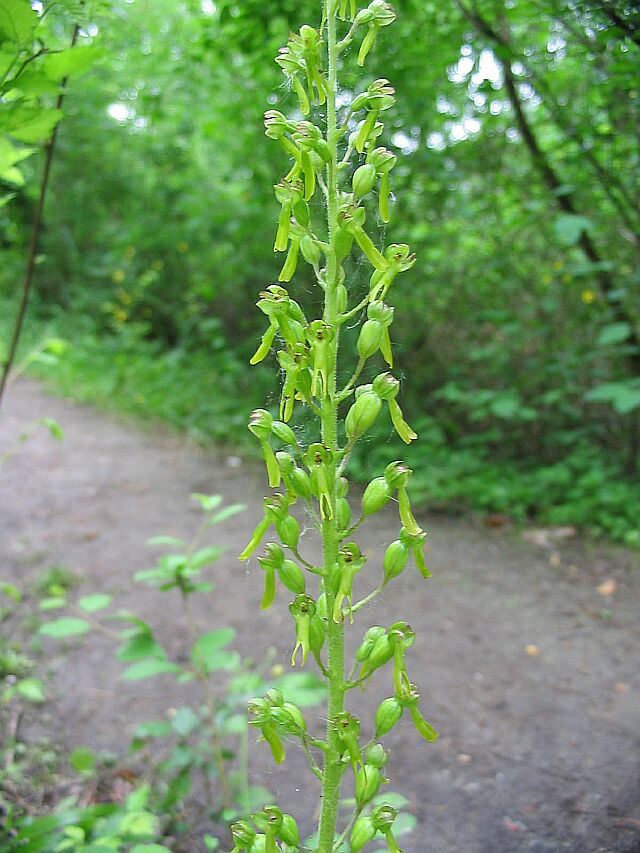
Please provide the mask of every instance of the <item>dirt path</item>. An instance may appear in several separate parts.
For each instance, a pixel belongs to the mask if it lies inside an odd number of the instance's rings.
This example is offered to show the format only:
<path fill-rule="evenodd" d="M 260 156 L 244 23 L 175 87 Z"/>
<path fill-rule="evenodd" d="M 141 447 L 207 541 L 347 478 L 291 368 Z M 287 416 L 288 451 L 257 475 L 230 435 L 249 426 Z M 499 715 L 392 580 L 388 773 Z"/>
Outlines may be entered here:
<path fill-rule="evenodd" d="M 406 570 L 387 597 L 379 599 L 349 632 L 353 648 L 366 626 L 407 619 L 418 634 L 408 659 L 412 677 L 421 687 L 426 715 L 442 734 L 436 745 L 419 744 L 409 723 L 400 725 L 388 739 L 392 788 L 408 795 L 419 820 L 418 830 L 402 845 L 407 853 L 498 853 L 508 851 L 640 851 L 640 681 L 638 674 L 640 575 L 638 557 L 626 551 L 572 540 L 552 550 L 523 541 L 518 533 L 435 516 L 428 518 L 432 579 L 424 583 L 413 570 Z M 129 582 L 132 572 L 151 563 L 145 539 L 160 532 L 188 537 L 198 523 L 198 512 L 188 499 L 191 492 L 223 493 L 228 501 L 245 501 L 248 511 L 216 531 L 230 555 L 218 564 L 215 592 L 197 618 L 203 624 L 236 626 L 240 650 L 254 656 L 273 643 L 284 663 L 290 653 L 291 625 L 284 598 L 266 615 L 258 610 L 262 574 L 253 563 L 247 571 L 234 559 L 259 515 L 263 473 L 226 455 L 206 452 L 162 431 L 145 432 L 79 404 L 46 397 L 37 383 L 21 382 L 11 389 L 0 422 L 0 455 L 29 420 L 46 415 L 58 419 L 66 434 L 62 444 L 40 431 L 2 469 L 0 480 L 0 534 L 3 552 L 2 576 L 29 578 L 51 564 L 64 565 L 89 579 L 86 589 L 114 591 L 122 604 L 161 625 L 163 637 L 181 639 L 185 629 L 159 597 Z M 136 723 L 173 700 L 139 685 L 122 686 L 109 644 L 93 636 L 80 651 L 52 660 L 54 701 L 49 705 L 49 726 L 69 743 L 121 750 Z M 253 774 L 276 792 L 296 816 L 314 813 L 318 791 L 291 749 L 294 764 L 274 771 L 261 745 L 254 749 Z M 396 517 L 390 511 L 361 537 L 369 552 L 396 537 Z M 356 711 L 368 727 L 378 700 L 389 694 L 382 676 L 357 701 Z M 596 588 L 612 578 L 617 590 L 605 597 Z M 539 647 L 538 655 L 526 654 L 530 644 Z"/>

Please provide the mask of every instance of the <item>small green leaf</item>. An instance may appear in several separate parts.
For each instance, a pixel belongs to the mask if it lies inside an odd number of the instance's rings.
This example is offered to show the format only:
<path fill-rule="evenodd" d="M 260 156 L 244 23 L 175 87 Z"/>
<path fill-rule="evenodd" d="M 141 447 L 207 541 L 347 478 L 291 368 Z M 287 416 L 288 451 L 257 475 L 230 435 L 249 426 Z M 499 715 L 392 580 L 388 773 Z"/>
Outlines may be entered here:
<path fill-rule="evenodd" d="M 617 322 L 604 326 L 601 330 L 598 336 L 596 343 L 601 346 L 607 346 L 621 343 L 629 338 L 631 331 L 631 327 L 629 323 L 625 322 Z"/>
<path fill-rule="evenodd" d="M 169 535 L 158 535 L 147 540 L 147 544 L 151 546 L 161 546 L 182 547 L 186 546 L 183 540 Z"/>
<path fill-rule="evenodd" d="M 40 424 L 46 427 L 53 438 L 60 441 L 64 440 L 64 433 L 59 423 L 55 420 L 48 417 L 44 417 L 39 420 Z"/>
<path fill-rule="evenodd" d="M 589 233 L 592 228 L 592 221 L 586 217 L 572 214 L 562 214 L 555 219 L 554 228 L 557 237 L 560 242 L 567 246 L 575 245 L 579 240 L 583 233 Z"/>
<path fill-rule="evenodd" d="M 111 595 L 97 593 L 81 597 L 78 601 L 78 606 L 86 612 L 92 613 L 105 608 L 111 603 L 112 597 Z"/>
<path fill-rule="evenodd" d="M 206 525 L 211 526 L 220 523 L 245 510 L 246 506 L 243 504 L 233 504 L 223 509 L 209 518 Z"/>
<path fill-rule="evenodd" d="M 22 600 L 22 595 L 19 589 L 14 585 L 8 582 L 0 582 L 0 594 L 12 599 L 14 601 L 18 602 Z"/>
<path fill-rule="evenodd" d="M 69 756 L 69 761 L 72 767 L 78 772 L 84 774 L 91 774 L 95 770 L 96 762 L 96 758 L 94 753 L 90 748 L 81 746 L 74 749 Z"/>
<path fill-rule="evenodd" d="M 162 647 L 155 639 L 149 630 L 141 630 L 128 639 L 126 643 L 118 649 L 117 654 L 118 659 L 124 662 L 131 662 L 147 658 L 166 659 L 167 656 L 165 651 Z"/>
<path fill-rule="evenodd" d="M 191 498 L 199 502 L 203 510 L 208 511 L 212 511 L 218 507 L 222 503 L 223 499 L 221 495 L 207 495 L 200 493 L 192 493 Z"/>
<path fill-rule="evenodd" d="M 390 805 L 399 810 L 410 804 L 410 802 L 407 797 L 397 792 L 389 791 L 377 795 L 372 802 L 376 805 L 382 804 L 384 803 Z"/>
<path fill-rule="evenodd" d="M 124 670 L 121 677 L 125 680 L 141 680 L 163 674 L 182 672 L 181 666 L 166 660 L 151 659 L 137 662 Z"/>
<path fill-rule="evenodd" d="M 326 690 L 324 683 L 318 676 L 311 672 L 305 673 L 288 673 L 275 681 L 275 686 L 282 690 L 287 700 L 301 707 L 307 707 L 317 705 L 324 701 Z"/>
<path fill-rule="evenodd" d="M 200 717 L 188 706 L 184 706 L 176 710 L 171 719 L 171 726 L 180 736 L 186 736 L 198 726 L 201 722 Z"/>
<path fill-rule="evenodd" d="M 126 800 L 126 810 L 131 812 L 143 809 L 147 804 L 150 794 L 150 787 L 148 784 L 144 784 L 129 794 Z"/>
<path fill-rule="evenodd" d="M 43 624 L 39 629 L 40 634 L 56 638 L 64 638 L 70 636 L 81 635 L 86 633 L 92 628 L 86 620 L 70 617 L 66 617 Z"/>
<path fill-rule="evenodd" d="M 221 657 L 220 650 L 231 642 L 235 637 L 235 630 L 232 628 L 224 628 L 205 633 L 199 637 L 193 645 L 191 653 L 191 661 L 196 668 L 210 672 L 214 670 L 228 667 L 220 665 L 220 661 L 224 660 L 224 656 Z"/>
<path fill-rule="evenodd" d="M 248 723 L 246 714 L 237 713 L 224 720 L 220 727 L 221 734 L 232 735 L 242 734 L 247 728 Z"/>
<path fill-rule="evenodd" d="M 62 597 L 50 597 L 41 600 L 39 604 L 39 608 L 46 611 L 51 610 L 58 609 L 62 608 L 66 606 L 67 602 L 66 598 Z"/>
<path fill-rule="evenodd" d="M 393 829 L 394 835 L 398 836 L 411 833 L 415 828 L 417 824 L 417 818 L 412 814 L 402 810 L 397 816 L 393 824 Z"/>
<path fill-rule="evenodd" d="M 165 720 L 147 720 L 139 725 L 134 732 L 134 738 L 150 738 L 163 737 L 168 735 L 172 732 L 171 724 Z"/>
<path fill-rule="evenodd" d="M 188 563 L 189 568 L 193 570 L 197 570 L 218 560 L 224 550 L 221 546 L 209 546 L 199 550 L 189 558 Z"/>
<path fill-rule="evenodd" d="M 45 701 L 45 697 L 43 692 L 41 680 L 34 678 L 26 678 L 17 682 L 16 687 L 16 691 L 20 696 L 28 701 L 35 703 L 40 703 Z"/>
<path fill-rule="evenodd" d="M 606 402 L 611 404 L 614 409 L 618 414 L 625 415 L 629 413 L 640 406 L 640 385 L 633 380 L 623 382 L 617 382 L 603 383 L 597 386 L 586 394 L 585 393 L 584 399 L 589 402 Z"/>

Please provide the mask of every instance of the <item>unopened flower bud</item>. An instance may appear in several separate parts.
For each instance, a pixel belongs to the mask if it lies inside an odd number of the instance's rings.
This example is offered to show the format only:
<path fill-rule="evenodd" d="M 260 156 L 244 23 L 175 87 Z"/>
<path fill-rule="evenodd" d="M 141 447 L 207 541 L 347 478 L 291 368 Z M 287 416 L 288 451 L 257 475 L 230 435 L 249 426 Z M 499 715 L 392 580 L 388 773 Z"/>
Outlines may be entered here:
<path fill-rule="evenodd" d="M 384 558 L 384 580 L 385 584 L 402 573 L 408 560 L 409 550 L 400 540 L 396 540 L 387 547 Z"/>
<path fill-rule="evenodd" d="M 296 548 L 299 540 L 300 532 L 299 523 L 295 517 L 287 514 L 285 517 L 276 521 L 275 526 L 279 537 L 284 545 L 292 549 Z"/>
<path fill-rule="evenodd" d="M 355 170 L 352 180 L 352 184 L 354 199 L 357 200 L 364 197 L 373 189 L 376 178 L 376 170 L 374 166 L 365 164 Z"/>
<path fill-rule="evenodd" d="M 306 234 L 301 238 L 300 249 L 305 260 L 312 265 L 317 265 L 321 259 L 321 250 L 316 240 L 314 240 L 310 235 Z"/>
<path fill-rule="evenodd" d="M 380 769 L 386 764 L 388 756 L 381 743 L 375 743 L 366 752 L 366 762 L 371 765 Z"/>
<path fill-rule="evenodd" d="M 294 431 L 285 423 L 281 421 L 273 421 L 271 427 L 272 434 L 286 445 L 297 447 L 297 442 Z"/>
<path fill-rule="evenodd" d="M 379 706 L 376 713 L 375 724 L 376 722 L 375 736 L 380 737 L 389 732 L 395 726 L 402 716 L 403 709 L 402 706 L 396 697 L 391 697 L 384 700 Z"/>
<path fill-rule="evenodd" d="M 373 626 L 367 630 L 356 652 L 355 659 L 361 662 L 366 660 L 369 656 L 376 642 L 382 637 L 386 637 L 387 633 L 386 629 L 380 626 Z"/>
<path fill-rule="evenodd" d="M 303 573 L 296 563 L 289 559 L 284 559 L 278 569 L 279 577 L 284 586 L 292 592 L 297 594 L 305 592 L 305 578 Z"/>
<path fill-rule="evenodd" d="M 349 842 L 352 853 L 359 853 L 375 836 L 377 831 L 374 826 L 370 816 L 366 815 L 361 815 L 355 822 L 350 834 Z"/>
<path fill-rule="evenodd" d="M 364 764 L 357 772 L 355 780 L 355 787 L 354 791 L 357 805 L 361 807 L 370 802 L 377 794 L 381 784 L 382 779 L 380 771 L 377 767 L 369 764 Z"/>
<path fill-rule="evenodd" d="M 384 328 L 378 320 L 367 319 L 361 328 L 357 343 L 357 349 L 359 357 L 363 359 L 367 359 L 376 353 L 380 347 L 382 341 Z"/>
<path fill-rule="evenodd" d="M 283 475 L 289 475 L 295 467 L 295 461 L 293 457 L 290 453 L 283 451 L 278 451 L 275 455 L 278 464 Z"/>
<path fill-rule="evenodd" d="M 297 848 L 300 842 L 299 832 L 297 824 L 294 818 L 288 814 L 284 814 L 282 823 L 278 834 L 280 839 L 286 844 L 292 847 Z"/>
<path fill-rule="evenodd" d="M 382 403 L 379 397 L 374 392 L 368 392 L 358 397 L 347 414 L 345 421 L 346 434 L 350 441 L 354 441 L 365 433 L 372 425 L 375 421 L 380 411 Z"/>
<path fill-rule="evenodd" d="M 381 510 L 388 502 L 391 496 L 391 490 L 384 477 L 376 477 L 367 485 L 362 498 L 362 515 L 366 517 L 374 514 Z"/>

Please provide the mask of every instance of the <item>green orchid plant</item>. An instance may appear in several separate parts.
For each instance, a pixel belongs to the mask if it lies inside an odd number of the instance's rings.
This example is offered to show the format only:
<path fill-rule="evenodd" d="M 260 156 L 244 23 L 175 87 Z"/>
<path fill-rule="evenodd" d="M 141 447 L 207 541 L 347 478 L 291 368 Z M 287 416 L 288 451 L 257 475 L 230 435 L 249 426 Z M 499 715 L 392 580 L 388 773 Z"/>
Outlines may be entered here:
<path fill-rule="evenodd" d="M 263 610 L 272 606 L 279 584 L 294 596 L 289 606 L 296 630 L 291 664 L 315 662 L 327 687 L 327 725 L 322 737 L 313 736 L 301 711 L 276 689 L 249 701 L 250 718 L 278 764 L 285 760 L 285 741 L 298 740 L 322 786 L 319 827 L 311 843 L 316 853 L 349 850 L 355 853 L 377 838 L 395 853 L 400 851 L 393 826 L 398 811 L 378 795 L 387 756 L 378 739 L 389 732 L 406 712 L 420 735 L 429 742 L 439 736 L 419 711 L 419 692 L 408 676 L 405 657 L 416 636 L 405 621 L 366 630 L 349 675 L 345 666 L 344 636 L 359 611 L 403 571 L 411 558 L 423 578 L 429 577 L 423 553 L 425 534 L 412 513 L 408 491 L 412 471 L 401 460 L 393 463 L 364 490 L 359 517 L 353 521 L 346 470 L 352 450 L 387 408 L 393 428 L 406 445 L 418 437 L 405 420 L 398 401 L 400 382 L 394 375 L 390 330 L 395 314 L 388 297 L 397 278 L 417 261 L 405 243 L 378 248 L 370 235 L 372 218 L 386 224 L 390 220 L 391 174 L 397 157 L 380 143 L 383 113 L 394 106 L 394 89 L 386 79 L 376 79 L 342 108 L 346 93 L 339 90 L 338 69 L 357 48 L 357 65 L 363 66 L 382 29 L 392 24 L 396 13 L 385 0 L 374 0 L 360 10 L 355 0 L 324 0 L 321 27 L 301 26 L 275 58 L 297 100 L 297 117 L 271 109 L 265 115 L 266 135 L 280 143 L 291 165 L 274 189 L 280 207 L 273 251 L 285 255 L 277 282 L 261 292 L 257 305 L 269 322 L 251 362 L 260 363 L 273 349 L 283 378 L 277 418 L 262 408 L 253 412 L 248 426 L 259 442 L 272 492 L 263 502 L 264 515 L 239 558 L 247 561 L 255 552 L 264 575 Z M 271 805 L 232 826 L 233 853 L 292 853 L 303 849 L 294 817 Z M 397 503 L 401 531 L 384 553 L 382 578 L 359 600 L 354 592 L 367 576 L 366 557 L 354 538 L 359 526 L 393 500 Z M 359 719 L 344 706 L 350 690 L 365 687 L 373 673 L 388 663 L 392 668 L 391 695 L 378 706 L 372 738 L 363 737 Z M 322 308 L 319 317 L 307 317 L 295 296 L 294 277 L 302 260 L 312 268 Z M 349 378 L 341 385 L 339 378 L 349 374 L 337 359 L 343 325 L 361 322 Z M 300 554 L 301 516 L 319 531 L 324 556 L 320 566 Z M 316 422 L 316 438 L 303 444 L 289 424 L 302 406 Z M 370 266 L 370 283 L 363 296 L 349 280 L 348 265 L 352 257 Z M 353 813 L 338 827 L 341 784 L 351 774 L 355 792 Z M 360 377 L 379 356 L 388 368 L 366 383 Z M 274 533 L 279 542 L 264 542 Z"/>

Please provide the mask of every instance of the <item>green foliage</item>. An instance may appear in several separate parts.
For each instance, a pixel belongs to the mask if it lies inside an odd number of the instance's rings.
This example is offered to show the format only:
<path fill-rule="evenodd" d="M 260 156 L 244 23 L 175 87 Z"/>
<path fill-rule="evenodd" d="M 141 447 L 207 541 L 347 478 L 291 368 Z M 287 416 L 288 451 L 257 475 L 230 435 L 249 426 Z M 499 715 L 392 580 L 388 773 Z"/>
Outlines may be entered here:
<path fill-rule="evenodd" d="M 40 582 L 41 636 L 62 640 L 87 634 L 91 629 L 112 632 L 115 622 L 120 643 L 116 655 L 124 665 L 120 678 L 131 682 L 170 676 L 179 684 L 198 683 L 201 701 L 170 709 L 165 718 L 140 721 L 131 743 L 132 756 L 141 753 L 161 756 L 151 762 L 145 758 L 147 785 L 122 806 L 114 805 L 104 812 L 76 808 L 73 804 L 60 803 L 46 846 L 33 846 L 37 851 L 90 850 L 101 845 L 119 850 L 137 840 L 156 841 L 169 832 L 182 837 L 185 843 L 197 835 L 198 818 L 191 827 L 184 825 L 183 810 L 196 808 L 190 793 L 204 781 L 207 801 L 199 817 L 210 821 L 246 815 L 272 798 L 269 790 L 249 784 L 244 756 L 248 747 L 249 730 L 245 707 L 248 696 L 256 690 L 288 688 L 304 706 L 320 702 L 319 681 L 308 674 L 269 677 L 265 671 L 267 661 L 258 667 L 227 647 L 236 639 L 232 627 L 197 632 L 191 609 L 190 597 L 210 592 L 212 583 L 201 580 L 202 573 L 223 556 L 223 548 L 202 543 L 210 527 L 226 522 L 244 508 L 238 504 L 223 506 L 221 496 L 198 494 L 192 496 L 202 510 L 202 522 L 191 543 L 172 536 L 155 536 L 148 544 L 171 549 L 159 556 L 153 567 L 136 573 L 136 579 L 171 595 L 180 594 L 189 640 L 188 647 L 171 656 L 155 636 L 154 628 L 134 614 L 113 609 L 109 593 L 91 593 L 72 597 L 73 579 L 53 569 Z M 99 769 L 100 759 L 87 747 L 78 747 L 68 758 L 73 769 L 84 777 L 94 777 Z M 38 819 L 16 819 L 17 839 L 28 839 L 33 845 L 41 844 Z M 30 701 L 42 701 L 31 678 L 17 682 L 34 694 Z M 72 614 L 48 620 L 49 612 L 63 608 Z M 209 838 L 207 849 L 216 849 L 214 837 Z M 25 673 L 30 673 L 30 661 L 24 661 Z"/>
<path fill-rule="evenodd" d="M 67 77 L 85 71 L 93 62 L 96 52 L 94 48 L 79 45 L 64 50 L 64 31 L 59 31 L 71 3 L 53 4 L 39 15 L 28 2 L 21 0 L 0 0 L 0 181 L 15 187 L 22 187 L 26 180 L 19 164 L 36 151 L 32 146 L 48 141 L 63 112 L 53 105 L 53 100 Z"/>

